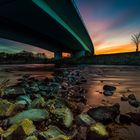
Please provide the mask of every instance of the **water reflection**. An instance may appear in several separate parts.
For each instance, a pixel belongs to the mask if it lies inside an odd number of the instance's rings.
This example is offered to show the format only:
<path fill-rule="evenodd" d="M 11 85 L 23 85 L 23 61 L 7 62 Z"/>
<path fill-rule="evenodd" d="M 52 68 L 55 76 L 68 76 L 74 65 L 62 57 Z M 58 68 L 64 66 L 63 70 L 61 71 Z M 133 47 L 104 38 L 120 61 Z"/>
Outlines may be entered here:
<path fill-rule="evenodd" d="M 136 112 L 140 112 L 140 110 L 139 108 L 135 108 L 131 106 L 130 106 L 128 102 L 122 102 L 121 100 L 121 96 L 124 95 L 135 94 L 136 97 L 139 101 L 140 99 L 140 74 L 140 67 L 128 67 L 130 66 L 125 67 L 119 66 L 115 67 L 97 66 L 90 66 L 90 72 L 89 81 L 87 86 L 88 90 L 88 95 L 87 93 L 88 98 L 88 102 L 89 106 L 93 106 L 91 107 L 102 105 L 110 105 L 115 103 L 119 103 L 121 107 L 120 109 L 121 113 Z M 138 130 L 140 129 L 140 127 L 133 124 L 132 125 L 128 125 L 123 128 L 119 128 L 117 125 L 115 132 L 118 135 L 114 136 L 114 140 L 121 138 L 123 140 L 127 139 L 128 140 L 139 140 L 140 136 L 140 134 Z M 103 90 L 103 86 L 106 84 L 112 85 L 117 87 L 117 89 L 113 96 L 109 97 L 107 97 L 102 94 Z"/>
<path fill-rule="evenodd" d="M 5 79 L 10 79 L 10 83 L 8 84 L 12 85 L 16 83 L 17 83 L 17 79 L 21 78 L 23 76 L 21 75 L 27 74 L 32 75 L 30 76 L 35 77 L 39 79 L 47 77 L 51 78 L 53 77 L 54 69 L 54 65 L 38 64 L 28 64 L 26 65 L 1 65 L 0 68 L 0 81 L 4 80 Z"/>

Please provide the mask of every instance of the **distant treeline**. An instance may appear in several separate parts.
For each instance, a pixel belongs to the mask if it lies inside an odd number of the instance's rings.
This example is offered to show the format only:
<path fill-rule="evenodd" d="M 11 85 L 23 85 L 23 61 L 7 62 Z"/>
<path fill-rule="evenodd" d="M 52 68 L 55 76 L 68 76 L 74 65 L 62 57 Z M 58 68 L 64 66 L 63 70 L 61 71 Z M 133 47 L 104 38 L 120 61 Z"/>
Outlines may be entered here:
<path fill-rule="evenodd" d="M 57 64 L 61 63 L 70 64 L 87 64 L 102 65 L 140 65 L 140 52 L 133 52 L 129 53 L 123 53 L 113 54 L 97 55 L 84 57 L 78 58 L 68 58 L 60 61 L 56 61 Z"/>
<path fill-rule="evenodd" d="M 35 54 L 31 52 L 23 51 L 22 51 L 18 53 L 9 53 L 1 52 L 0 55 L 0 64 L 21 64 L 36 63 L 46 63 L 47 60 L 48 62 L 48 60 L 47 56 L 43 53 L 39 53 Z"/>

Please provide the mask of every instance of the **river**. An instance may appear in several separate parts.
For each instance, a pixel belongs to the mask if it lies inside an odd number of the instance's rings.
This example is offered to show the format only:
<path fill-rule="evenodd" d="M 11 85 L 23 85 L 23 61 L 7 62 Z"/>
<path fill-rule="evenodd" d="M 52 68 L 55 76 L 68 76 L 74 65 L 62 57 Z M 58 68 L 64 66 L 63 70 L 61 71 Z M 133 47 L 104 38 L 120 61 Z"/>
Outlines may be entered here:
<path fill-rule="evenodd" d="M 105 105 L 111 105 L 115 103 L 119 103 L 121 107 L 120 109 L 121 113 L 136 112 L 140 112 L 140 109 L 130 106 L 128 102 L 122 102 L 120 99 L 122 95 L 128 95 L 134 93 L 137 99 L 140 100 L 140 67 L 138 66 L 93 66 L 83 65 L 85 76 L 87 77 L 88 81 L 86 85 L 83 85 L 86 87 L 87 91 L 88 107 L 86 108 L 85 106 L 85 111 L 89 106 L 96 107 L 94 106 Z M 29 74 L 34 77 L 40 78 L 44 78 L 47 77 L 52 78 L 54 73 L 56 69 L 60 69 L 62 67 L 55 67 L 55 65 L 37 64 L 29 64 L 27 65 L 0 65 L 0 82 L 4 80 L 5 79 L 10 79 L 10 85 L 14 84 L 18 81 L 16 80 L 20 78 L 25 74 Z M 124 128 L 120 133 L 124 130 L 123 136 L 120 134 L 124 139 L 129 140 L 139 140 L 140 138 L 140 132 L 139 134 L 140 127 L 137 126 L 133 124 Z M 113 96 L 107 97 L 102 94 L 103 90 L 103 86 L 107 84 L 115 86 L 117 89 Z M 67 69 L 75 69 L 78 67 L 74 66 L 72 67 L 64 67 Z M 118 137 L 116 140 L 119 139 Z"/>

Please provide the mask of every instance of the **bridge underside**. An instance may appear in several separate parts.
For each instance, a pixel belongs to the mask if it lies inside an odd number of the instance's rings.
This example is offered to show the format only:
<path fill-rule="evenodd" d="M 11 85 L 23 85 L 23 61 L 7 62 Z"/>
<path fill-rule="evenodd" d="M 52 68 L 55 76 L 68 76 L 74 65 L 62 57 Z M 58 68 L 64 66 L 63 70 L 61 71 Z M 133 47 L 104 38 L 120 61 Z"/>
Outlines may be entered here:
<path fill-rule="evenodd" d="M 53 52 L 56 53 L 56 58 L 61 58 L 61 52 L 67 52 L 79 56 L 84 54 L 86 54 L 82 52 L 94 53 L 93 46 L 87 32 L 78 15 L 71 1 L 67 0 L 59 0 L 57 4 L 57 0 L 51 0 L 45 1 L 53 11 L 59 15 L 59 17 L 67 26 L 65 27 L 57 20 L 38 5 L 32 1 L 38 2 L 37 1 L 37 0 L 2 0 L 0 2 L 0 37 L 20 42 L 36 46 Z M 68 30 L 66 27 L 69 27 Z M 69 30 L 69 28 L 71 29 L 73 30 Z"/>

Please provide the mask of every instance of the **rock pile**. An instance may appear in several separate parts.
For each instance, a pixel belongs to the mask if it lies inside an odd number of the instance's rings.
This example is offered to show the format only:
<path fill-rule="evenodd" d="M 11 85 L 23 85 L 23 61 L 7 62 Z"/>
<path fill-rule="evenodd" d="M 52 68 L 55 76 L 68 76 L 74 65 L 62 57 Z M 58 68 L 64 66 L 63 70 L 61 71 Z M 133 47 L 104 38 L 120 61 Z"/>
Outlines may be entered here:
<path fill-rule="evenodd" d="M 95 128 L 101 127 L 100 125 L 96 126 L 96 122 L 93 117 L 86 113 L 82 113 L 83 109 L 87 102 L 86 97 L 86 90 L 82 86 L 87 80 L 83 75 L 83 71 L 79 70 L 59 70 L 53 79 L 46 78 L 42 80 L 39 80 L 27 74 L 22 77 L 17 85 L 7 87 L 5 83 L 1 87 L 0 94 L 1 92 L 0 105 L 0 135 L 2 140 L 62 140 L 79 139 L 80 130 L 82 126 L 87 128 L 87 134 L 92 132 L 95 134 L 100 134 L 98 129 L 92 129 Z M 100 138 L 103 137 L 99 135 Z"/>

